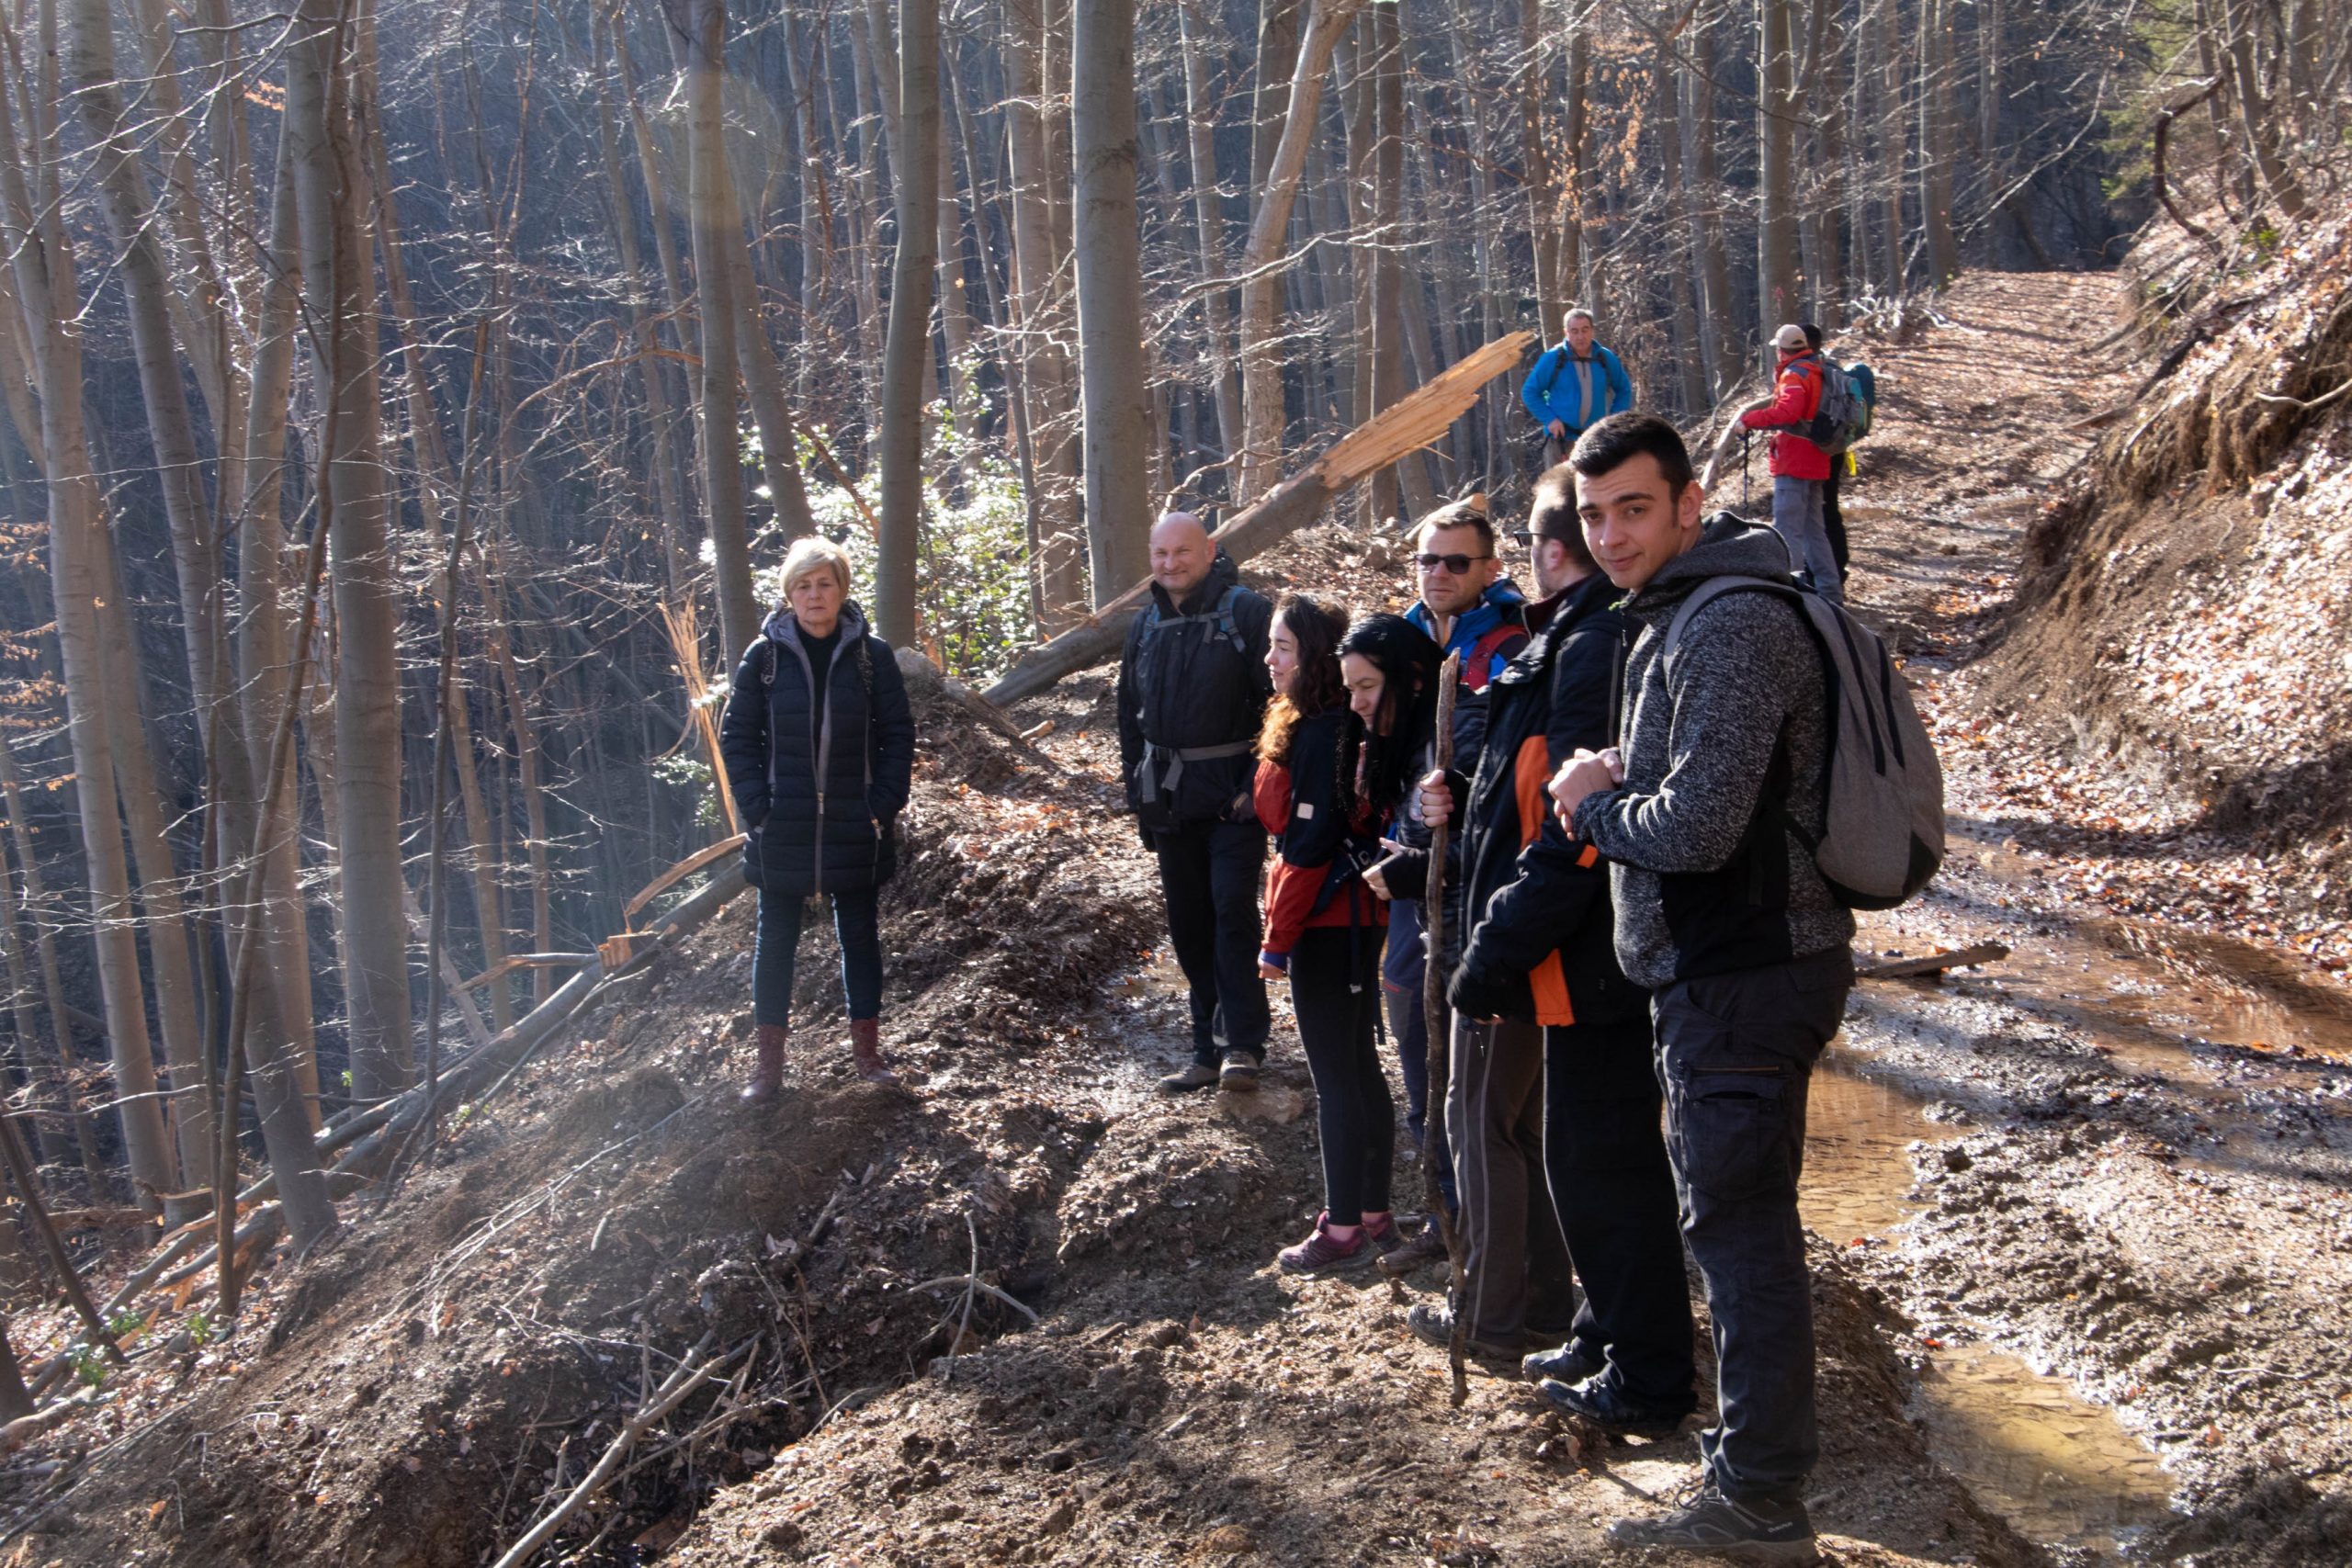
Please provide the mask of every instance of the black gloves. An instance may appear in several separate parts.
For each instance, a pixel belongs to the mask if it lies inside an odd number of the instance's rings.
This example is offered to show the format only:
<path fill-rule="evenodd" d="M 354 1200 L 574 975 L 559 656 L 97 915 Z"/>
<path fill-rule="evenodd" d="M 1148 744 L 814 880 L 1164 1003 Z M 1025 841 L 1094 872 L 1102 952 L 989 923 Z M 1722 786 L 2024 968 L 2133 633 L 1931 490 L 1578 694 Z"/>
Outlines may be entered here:
<path fill-rule="evenodd" d="M 1476 1021 L 1502 1017 L 1524 1010 L 1527 996 L 1524 980 L 1491 976 L 1466 964 L 1456 970 L 1448 989 L 1448 1000 L 1455 1014 Z"/>

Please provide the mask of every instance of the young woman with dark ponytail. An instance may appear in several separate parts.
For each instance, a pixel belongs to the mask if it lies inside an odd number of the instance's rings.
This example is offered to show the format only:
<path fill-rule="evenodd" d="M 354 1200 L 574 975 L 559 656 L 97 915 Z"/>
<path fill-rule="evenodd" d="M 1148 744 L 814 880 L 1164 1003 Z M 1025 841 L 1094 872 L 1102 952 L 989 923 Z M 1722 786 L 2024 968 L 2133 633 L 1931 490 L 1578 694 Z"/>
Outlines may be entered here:
<path fill-rule="evenodd" d="M 1380 832 L 1414 776 L 1432 721 L 1436 671 L 1435 645 L 1399 616 L 1376 615 L 1346 630 L 1338 614 L 1295 595 L 1276 612 L 1268 660 L 1278 691 L 1261 738 L 1255 798 L 1260 819 L 1278 839 L 1280 851 L 1270 882 L 1260 973 L 1269 978 L 1289 977 L 1301 1042 L 1316 1085 L 1326 1199 L 1313 1234 L 1278 1255 L 1286 1271 L 1315 1273 L 1360 1268 L 1400 1240 L 1390 1206 L 1396 1111 L 1374 1043 L 1385 906 L 1364 884 L 1361 869 L 1380 856 Z"/>

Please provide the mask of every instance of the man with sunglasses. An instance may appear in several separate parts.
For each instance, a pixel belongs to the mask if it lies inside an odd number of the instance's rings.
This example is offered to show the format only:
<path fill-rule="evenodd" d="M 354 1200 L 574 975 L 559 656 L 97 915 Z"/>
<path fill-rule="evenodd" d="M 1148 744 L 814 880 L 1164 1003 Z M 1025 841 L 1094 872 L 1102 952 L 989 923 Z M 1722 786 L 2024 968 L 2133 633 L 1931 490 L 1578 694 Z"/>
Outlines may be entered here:
<path fill-rule="evenodd" d="M 1415 575 L 1418 600 L 1405 616 L 1449 654 L 1462 655 L 1461 686 L 1456 694 L 1453 729 L 1453 756 L 1475 759 L 1483 741 L 1486 725 L 1485 689 L 1528 641 L 1524 595 L 1502 572 L 1485 496 L 1477 494 L 1430 512 L 1417 526 L 1416 554 L 1408 558 Z M 1427 1102 L 1427 1024 L 1422 1001 L 1425 973 L 1424 924 L 1418 897 L 1400 888 L 1393 901 L 1383 972 L 1385 998 L 1408 1089 L 1408 1126 L 1429 1159 L 1436 1161 L 1450 1204 L 1454 1189 L 1441 1107 L 1433 1119 Z M 1442 1255 L 1433 1225 L 1387 1260 L 1393 1273 Z M 1409 848 L 1426 847 L 1429 833 L 1408 808 L 1393 835 Z M 1459 943 L 1456 899 L 1449 893 L 1447 925 Z"/>

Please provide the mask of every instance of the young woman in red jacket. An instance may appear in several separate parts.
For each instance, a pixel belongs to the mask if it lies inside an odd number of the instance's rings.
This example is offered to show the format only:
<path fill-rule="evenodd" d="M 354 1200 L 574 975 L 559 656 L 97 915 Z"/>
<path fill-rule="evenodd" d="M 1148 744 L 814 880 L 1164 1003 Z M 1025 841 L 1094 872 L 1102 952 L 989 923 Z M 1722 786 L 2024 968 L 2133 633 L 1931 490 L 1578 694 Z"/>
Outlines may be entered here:
<path fill-rule="evenodd" d="M 1362 880 L 1361 869 L 1381 855 L 1380 831 L 1403 794 L 1430 722 L 1435 646 L 1398 616 L 1373 616 L 1344 631 L 1337 614 L 1295 595 L 1276 612 L 1267 660 L 1279 693 L 1261 736 L 1255 800 L 1260 820 L 1279 840 L 1279 852 L 1269 885 L 1260 972 L 1269 978 L 1289 977 L 1301 1043 L 1316 1086 L 1326 1199 L 1313 1234 L 1278 1255 L 1285 1271 L 1316 1273 L 1359 1268 L 1399 1241 L 1390 1199 L 1395 1134 L 1395 1107 L 1375 1046 L 1379 964 L 1387 911 Z"/>

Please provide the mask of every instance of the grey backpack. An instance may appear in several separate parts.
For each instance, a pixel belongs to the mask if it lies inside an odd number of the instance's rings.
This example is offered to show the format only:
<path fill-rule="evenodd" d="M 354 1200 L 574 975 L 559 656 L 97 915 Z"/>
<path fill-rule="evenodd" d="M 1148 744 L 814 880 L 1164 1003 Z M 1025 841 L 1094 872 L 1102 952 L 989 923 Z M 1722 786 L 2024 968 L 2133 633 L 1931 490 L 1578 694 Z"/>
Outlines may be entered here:
<path fill-rule="evenodd" d="M 1792 603 L 1822 654 L 1831 716 L 1825 795 L 1827 804 L 1826 828 L 1816 841 L 1805 825 L 1789 820 L 1788 829 L 1805 845 L 1837 900 L 1848 908 L 1882 909 L 1899 906 L 1917 894 L 1936 873 L 1945 853 L 1943 787 L 1938 757 L 1905 682 L 1879 636 L 1833 603 L 1792 580 L 1723 574 L 1702 582 L 1678 608 L 1668 628 L 1661 658 L 1670 661 L 1692 617 L 1704 606 L 1731 592 L 1767 592 Z"/>
<path fill-rule="evenodd" d="M 1806 438 L 1833 457 L 1846 452 L 1869 428 L 1871 411 L 1852 374 L 1823 355 L 1815 355 L 1822 389 L 1815 416 L 1802 430 Z"/>

